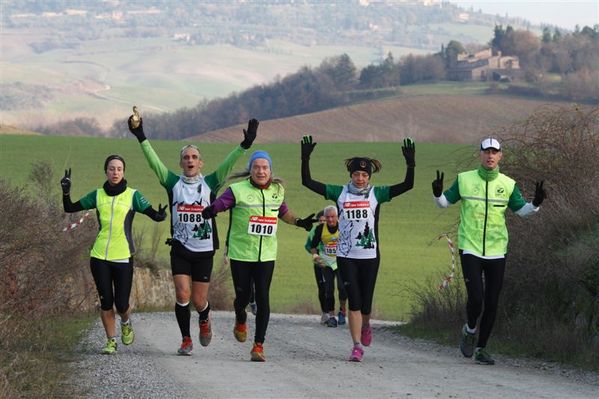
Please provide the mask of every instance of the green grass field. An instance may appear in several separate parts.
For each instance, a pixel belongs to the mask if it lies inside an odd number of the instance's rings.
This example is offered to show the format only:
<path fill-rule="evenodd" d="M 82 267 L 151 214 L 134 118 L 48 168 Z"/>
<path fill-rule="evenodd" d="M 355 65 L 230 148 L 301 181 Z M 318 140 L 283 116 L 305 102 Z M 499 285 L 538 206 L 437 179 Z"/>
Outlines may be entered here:
<path fill-rule="evenodd" d="M 405 320 L 409 318 L 412 302 L 410 290 L 420 283 L 438 284 L 442 273 L 450 272 L 450 255 L 446 242 L 435 240 L 439 234 L 450 230 L 453 222 L 457 220 L 457 207 L 441 211 L 434 206 L 431 193 L 431 182 L 438 168 L 445 171 L 446 187 L 455 179 L 456 165 L 474 154 L 470 147 L 442 144 L 416 143 L 417 155 L 416 181 L 414 189 L 382 205 L 379 229 L 381 256 L 381 265 L 375 293 L 374 311 L 379 318 Z M 56 199 L 60 198 L 59 180 L 65 168 L 71 167 L 73 182 L 72 192 L 74 201 L 104 183 L 103 162 L 107 155 L 118 152 L 127 162 L 126 177 L 130 186 L 138 189 L 155 205 L 167 202 L 167 196 L 148 166 L 135 139 L 118 139 L 30 136 L 9 136 L 0 136 L 0 165 L 3 171 L 3 178 L 16 185 L 26 185 L 32 165 L 44 161 L 52 165 L 55 175 Z M 317 293 L 310 258 L 303 248 L 306 238 L 305 230 L 282 224 L 279 229 L 279 253 L 271 293 L 273 311 L 281 312 L 306 309 L 318 310 Z M 349 174 L 344 170 L 343 159 L 353 156 L 369 156 L 379 159 L 383 165 L 381 173 L 373 176 L 372 182 L 376 185 L 393 184 L 404 180 L 405 168 L 400 143 L 323 143 L 316 146 L 311 162 L 313 179 L 334 184 L 346 184 Z M 268 150 L 272 156 L 275 175 L 286 179 L 286 200 L 290 208 L 301 217 L 318 211 L 328 204 L 324 199 L 301 186 L 299 144 L 279 144 L 259 145 L 260 137 L 254 147 Z M 206 164 L 204 172 L 210 173 L 235 144 L 200 144 Z M 168 167 L 178 173 L 178 152 L 184 142 L 153 141 L 153 145 Z M 154 224 L 144 215 L 137 215 L 134 225 L 136 230 L 144 230 L 147 238 L 151 233 Z M 217 218 L 222 243 L 227 228 L 228 216 L 222 215 Z M 159 256 L 167 262 L 168 247 L 161 245 Z M 164 239 L 168 234 L 168 223 L 161 223 L 160 228 Z M 243 169 L 249 154 L 240 160 L 235 170 Z M 222 258 L 219 252 L 217 262 Z"/>

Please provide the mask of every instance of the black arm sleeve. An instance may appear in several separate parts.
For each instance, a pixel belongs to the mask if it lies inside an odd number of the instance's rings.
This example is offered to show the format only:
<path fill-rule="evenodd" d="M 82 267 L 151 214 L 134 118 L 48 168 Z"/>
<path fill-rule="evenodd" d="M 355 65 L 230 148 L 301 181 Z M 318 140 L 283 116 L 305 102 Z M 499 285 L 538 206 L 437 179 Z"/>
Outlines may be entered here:
<path fill-rule="evenodd" d="M 401 194 L 408 191 L 413 188 L 414 184 L 414 167 L 407 167 L 405 179 L 402 183 L 395 184 L 397 185 L 390 186 L 390 199 L 400 195 Z"/>
<path fill-rule="evenodd" d="M 321 224 L 316 227 L 311 243 L 311 248 L 313 249 L 317 249 L 319 245 L 322 238 L 322 235 L 324 224 Z"/>
<path fill-rule="evenodd" d="M 80 201 L 75 202 L 77 203 L 72 203 L 70 196 L 70 194 L 66 194 L 68 195 L 63 195 L 63 207 L 65 212 L 70 213 L 78 212 L 84 210 L 83 206 L 81 205 Z"/>
<path fill-rule="evenodd" d="M 301 163 L 301 167 L 302 183 L 304 186 L 308 188 L 312 191 L 316 193 L 325 196 L 326 187 L 323 183 L 312 180 L 310 170 L 309 163 L 309 159 L 302 159 Z"/>
<path fill-rule="evenodd" d="M 142 213 L 146 215 L 156 222 L 159 222 L 164 220 L 164 218 L 161 218 L 156 210 L 151 206 L 147 207 Z"/>

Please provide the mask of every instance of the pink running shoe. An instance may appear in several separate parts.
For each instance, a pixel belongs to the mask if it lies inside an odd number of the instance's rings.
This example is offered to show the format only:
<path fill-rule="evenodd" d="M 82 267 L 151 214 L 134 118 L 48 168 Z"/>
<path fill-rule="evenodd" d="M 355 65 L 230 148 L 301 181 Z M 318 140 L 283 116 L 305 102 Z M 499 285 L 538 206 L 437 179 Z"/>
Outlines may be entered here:
<path fill-rule="evenodd" d="M 362 345 L 366 346 L 370 346 L 370 345 L 372 341 L 372 329 L 370 325 L 366 326 L 368 327 L 362 327 L 361 332 L 361 337 L 360 342 L 361 340 Z"/>
<path fill-rule="evenodd" d="M 358 345 L 357 345 L 353 347 L 351 354 L 348 360 L 352 362 L 361 362 L 364 352 L 362 348 Z"/>

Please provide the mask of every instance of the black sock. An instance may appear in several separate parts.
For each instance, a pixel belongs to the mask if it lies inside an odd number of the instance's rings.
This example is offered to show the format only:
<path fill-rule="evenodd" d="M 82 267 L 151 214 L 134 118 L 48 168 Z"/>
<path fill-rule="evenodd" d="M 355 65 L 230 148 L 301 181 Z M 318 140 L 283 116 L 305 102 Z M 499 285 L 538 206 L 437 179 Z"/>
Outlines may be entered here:
<path fill-rule="evenodd" d="M 206 308 L 202 311 L 198 312 L 199 314 L 199 320 L 202 321 L 207 320 L 210 310 L 210 305 L 208 302 Z"/>
<path fill-rule="evenodd" d="M 175 306 L 175 310 L 176 318 L 183 338 L 184 337 L 190 337 L 190 312 L 189 303 L 183 306 L 178 303 L 177 302 Z"/>

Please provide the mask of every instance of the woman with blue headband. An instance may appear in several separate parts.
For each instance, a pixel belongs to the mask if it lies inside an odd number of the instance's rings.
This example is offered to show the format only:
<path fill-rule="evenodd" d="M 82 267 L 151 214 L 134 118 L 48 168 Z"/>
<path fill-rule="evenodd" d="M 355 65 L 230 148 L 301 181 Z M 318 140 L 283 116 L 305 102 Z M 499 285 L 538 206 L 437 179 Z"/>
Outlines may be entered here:
<path fill-rule="evenodd" d="M 271 156 L 265 151 L 255 151 L 251 156 L 246 170 L 231 177 L 234 178 L 244 177 L 242 181 L 231 184 L 229 188 L 207 208 L 202 213 L 203 218 L 209 219 L 226 210 L 230 210 L 230 225 L 228 233 L 228 253 L 235 292 L 234 304 L 236 319 L 233 331 L 235 337 L 240 343 L 247 340 L 247 315 L 246 308 L 250 300 L 251 282 L 255 283 L 256 319 L 256 326 L 253 345 L 250 353 L 252 361 L 266 361 L 263 346 L 270 315 L 269 293 L 277 252 L 277 235 L 278 219 L 309 231 L 315 221 L 312 214 L 304 219 L 297 218 L 285 203 L 285 190 L 281 180 L 273 177 Z"/>

